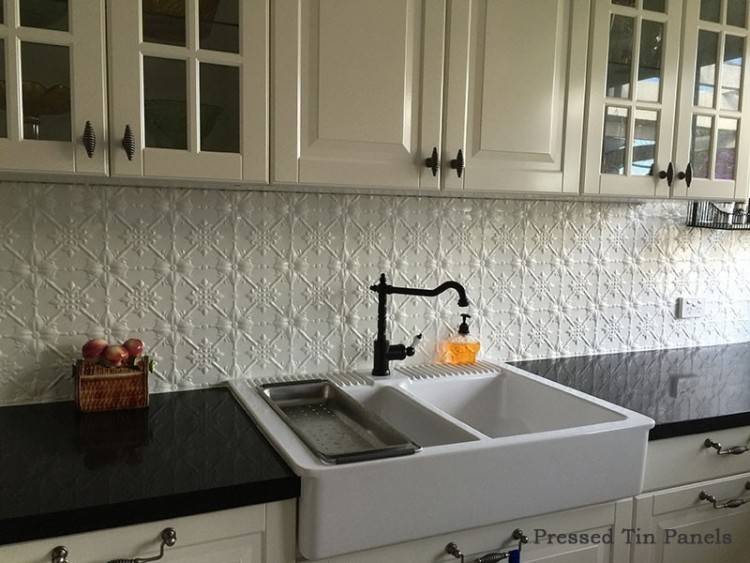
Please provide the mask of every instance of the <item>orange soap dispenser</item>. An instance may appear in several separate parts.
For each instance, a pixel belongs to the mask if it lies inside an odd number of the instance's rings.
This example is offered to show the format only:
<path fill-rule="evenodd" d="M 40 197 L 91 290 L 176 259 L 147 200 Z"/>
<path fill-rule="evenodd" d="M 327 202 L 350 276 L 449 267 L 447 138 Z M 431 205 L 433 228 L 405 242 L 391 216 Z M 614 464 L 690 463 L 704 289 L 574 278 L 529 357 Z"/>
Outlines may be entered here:
<path fill-rule="evenodd" d="M 467 314 L 461 314 L 462 322 L 458 329 L 458 333 L 448 339 L 441 342 L 439 348 L 438 361 L 442 363 L 453 364 L 472 364 L 476 362 L 476 357 L 480 348 L 480 342 L 470 335 L 469 327 L 467 321 L 471 316 Z"/>

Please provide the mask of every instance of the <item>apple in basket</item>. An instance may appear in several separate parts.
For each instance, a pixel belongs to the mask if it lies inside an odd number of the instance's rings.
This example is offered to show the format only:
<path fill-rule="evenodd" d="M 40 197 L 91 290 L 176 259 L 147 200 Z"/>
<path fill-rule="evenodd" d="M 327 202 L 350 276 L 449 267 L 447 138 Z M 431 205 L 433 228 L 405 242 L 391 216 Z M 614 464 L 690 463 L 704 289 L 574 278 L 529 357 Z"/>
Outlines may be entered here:
<path fill-rule="evenodd" d="M 144 343 L 139 339 L 135 338 L 131 338 L 123 343 L 123 347 L 127 350 L 130 358 L 134 360 L 138 357 L 141 356 L 144 350 Z"/>
<path fill-rule="evenodd" d="M 113 345 L 107 347 L 104 351 L 102 358 L 104 365 L 115 368 L 125 366 L 130 356 L 126 348 L 120 345 Z"/>
<path fill-rule="evenodd" d="M 103 339 L 92 339 L 85 343 L 82 348 L 82 355 L 85 360 L 92 361 L 98 361 L 109 345 L 107 341 Z"/>

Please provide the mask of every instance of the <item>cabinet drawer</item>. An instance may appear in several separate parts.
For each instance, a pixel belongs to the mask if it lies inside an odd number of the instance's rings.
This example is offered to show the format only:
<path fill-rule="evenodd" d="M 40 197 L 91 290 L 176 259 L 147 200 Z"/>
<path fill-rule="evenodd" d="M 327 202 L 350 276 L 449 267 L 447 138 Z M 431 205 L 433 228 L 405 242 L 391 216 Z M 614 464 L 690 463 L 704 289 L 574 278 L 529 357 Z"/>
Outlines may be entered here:
<path fill-rule="evenodd" d="M 737 428 L 654 441 L 649 443 L 647 452 L 644 490 L 653 490 L 667 488 L 683 484 L 707 480 L 750 471 L 750 451 L 740 455 L 719 455 L 715 449 L 706 447 L 703 442 L 708 438 L 726 447 L 747 445 L 750 438 L 750 425 Z"/>
<path fill-rule="evenodd" d="M 263 561 L 263 536 L 266 525 L 266 505 L 258 505 L 235 509 L 117 528 L 9 545 L 0 547 L 0 561 L 19 563 L 48 563 L 51 559 L 51 553 L 56 546 L 65 546 L 69 552 L 68 561 L 78 563 L 102 563 L 119 558 L 150 557 L 159 553 L 161 531 L 168 527 L 174 528 L 177 535 L 176 546 L 166 549 L 164 563 L 187 562 L 233 563 Z"/>
<path fill-rule="evenodd" d="M 453 532 L 442 535 L 315 561 L 314 563 L 380 563 L 386 561 L 407 561 L 411 563 L 454 563 L 458 561 L 445 552 L 446 545 L 453 541 L 466 556 L 466 561 L 474 561 L 476 557 L 491 552 L 515 547 L 515 542 L 511 539 L 514 529 L 519 528 L 529 537 L 530 543 L 523 547 L 523 561 L 530 563 L 567 563 L 571 562 L 602 563 L 627 563 L 629 559 L 629 548 L 620 541 L 614 544 L 594 543 L 571 545 L 548 540 L 542 532 L 554 533 L 603 534 L 611 532 L 616 541 L 615 531 L 632 523 L 632 499 L 621 501 L 586 507 L 473 529 Z"/>

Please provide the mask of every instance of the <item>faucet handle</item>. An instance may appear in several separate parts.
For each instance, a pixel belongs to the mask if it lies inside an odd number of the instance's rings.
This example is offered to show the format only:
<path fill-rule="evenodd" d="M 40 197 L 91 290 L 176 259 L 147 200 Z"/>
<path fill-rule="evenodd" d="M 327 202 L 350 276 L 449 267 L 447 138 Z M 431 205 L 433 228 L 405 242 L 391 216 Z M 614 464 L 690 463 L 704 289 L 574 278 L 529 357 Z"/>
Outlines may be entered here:
<path fill-rule="evenodd" d="M 414 337 L 411 343 L 407 348 L 406 351 L 407 356 L 413 356 L 415 353 L 417 347 L 420 343 L 423 337 L 422 332 Z"/>

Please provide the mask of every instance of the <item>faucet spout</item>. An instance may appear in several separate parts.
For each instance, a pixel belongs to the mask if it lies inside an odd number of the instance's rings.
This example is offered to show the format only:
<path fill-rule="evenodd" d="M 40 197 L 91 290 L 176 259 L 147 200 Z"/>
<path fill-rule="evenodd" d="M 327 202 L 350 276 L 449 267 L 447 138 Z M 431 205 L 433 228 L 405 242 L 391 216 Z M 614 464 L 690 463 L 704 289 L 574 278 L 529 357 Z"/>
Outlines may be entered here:
<path fill-rule="evenodd" d="M 387 283 L 384 272 L 380 277 L 378 283 L 369 288 L 378 293 L 378 310 L 377 335 L 374 345 L 374 364 L 372 374 L 376 376 L 386 376 L 390 374 L 389 365 L 390 360 L 401 360 L 414 354 L 414 346 L 406 347 L 402 345 L 390 345 L 386 333 L 387 295 L 393 294 L 435 297 L 450 289 L 455 290 L 459 295 L 458 307 L 469 307 L 469 302 L 464 288 L 460 283 L 451 280 L 443 283 L 433 289 L 428 289 L 392 286 Z"/>

